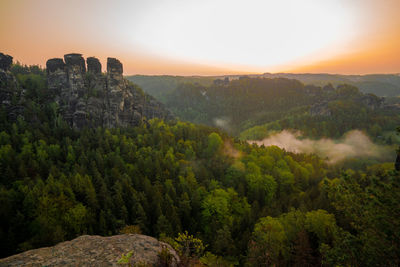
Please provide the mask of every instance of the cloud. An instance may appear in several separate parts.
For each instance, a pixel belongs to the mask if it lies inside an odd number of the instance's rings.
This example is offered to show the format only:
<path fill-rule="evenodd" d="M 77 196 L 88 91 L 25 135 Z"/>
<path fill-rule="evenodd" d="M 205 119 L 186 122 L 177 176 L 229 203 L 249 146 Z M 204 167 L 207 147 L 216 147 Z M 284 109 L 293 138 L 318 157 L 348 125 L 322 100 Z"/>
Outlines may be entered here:
<path fill-rule="evenodd" d="M 383 158 L 392 152 L 389 148 L 375 144 L 362 132 L 358 130 L 353 130 L 346 133 L 341 139 L 337 140 L 329 139 L 325 138 L 317 140 L 307 139 L 309 138 L 301 139 L 301 133 L 284 130 L 284 131 L 274 134 L 267 138 L 261 141 L 247 141 L 250 143 L 254 143 L 259 145 L 270 146 L 274 145 L 284 149 L 287 151 L 298 153 L 313 153 L 327 160 L 327 163 L 334 164 L 350 158 L 364 157 L 373 158 Z"/>

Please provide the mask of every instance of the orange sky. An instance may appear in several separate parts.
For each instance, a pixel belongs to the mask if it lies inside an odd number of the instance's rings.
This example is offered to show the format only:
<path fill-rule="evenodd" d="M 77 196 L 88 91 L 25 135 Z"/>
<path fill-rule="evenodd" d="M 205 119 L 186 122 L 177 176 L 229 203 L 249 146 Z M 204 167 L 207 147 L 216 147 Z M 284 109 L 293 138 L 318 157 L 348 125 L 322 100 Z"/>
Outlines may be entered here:
<path fill-rule="evenodd" d="M 285 0 L 281 1 L 259 0 L 236 1 L 220 0 L 187 1 L 171 0 L 132 0 L 106 1 L 84 0 L 0 0 L 0 52 L 12 55 L 14 59 L 26 64 L 38 64 L 44 66 L 47 59 L 73 52 L 82 53 L 85 57 L 96 56 L 102 61 L 104 71 L 106 57 L 116 57 L 124 63 L 124 74 L 216 75 L 221 74 L 275 72 L 300 72 L 357 74 L 376 73 L 400 73 L 400 0 Z"/>

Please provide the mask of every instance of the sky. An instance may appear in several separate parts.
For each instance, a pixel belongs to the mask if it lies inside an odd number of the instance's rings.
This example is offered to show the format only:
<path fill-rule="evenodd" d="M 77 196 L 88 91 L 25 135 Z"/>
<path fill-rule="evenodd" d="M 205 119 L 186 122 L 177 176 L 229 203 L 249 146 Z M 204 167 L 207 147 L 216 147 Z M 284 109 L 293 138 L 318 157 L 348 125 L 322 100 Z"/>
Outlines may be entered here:
<path fill-rule="evenodd" d="M 104 70 L 107 57 L 116 57 L 124 64 L 124 74 L 212 75 L 274 72 L 363 74 L 376 73 L 400 73 L 400 0 L 211 0 L 25 0 L 0 0 L 0 52 L 12 55 L 16 61 L 44 66 L 47 59 L 62 56 L 68 53 L 81 53 L 84 57 L 95 56 L 101 60 Z"/>

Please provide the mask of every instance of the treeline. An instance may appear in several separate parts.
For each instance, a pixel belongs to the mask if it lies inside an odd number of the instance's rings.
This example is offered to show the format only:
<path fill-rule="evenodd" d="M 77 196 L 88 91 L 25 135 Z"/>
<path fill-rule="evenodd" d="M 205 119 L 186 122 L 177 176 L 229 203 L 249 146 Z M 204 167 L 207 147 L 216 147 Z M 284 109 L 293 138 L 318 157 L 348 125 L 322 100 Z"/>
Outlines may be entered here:
<path fill-rule="evenodd" d="M 162 75 L 158 76 L 138 75 L 134 75 L 130 76 L 125 76 L 125 78 L 134 83 L 138 85 L 147 93 L 153 96 L 159 101 L 165 104 L 168 96 L 176 89 L 179 84 L 184 83 L 196 83 L 201 84 L 207 86 L 212 84 L 215 78 L 216 77 L 202 76 L 178 76 Z"/>
<path fill-rule="evenodd" d="M 222 84 L 214 84 L 209 86 L 205 86 L 198 84 L 185 83 L 178 86 L 176 90 L 169 95 L 167 105 L 176 115 L 182 119 L 197 123 L 201 123 L 214 126 L 217 119 L 227 120 L 234 133 L 253 121 L 266 121 L 275 120 L 281 118 L 293 108 L 298 107 L 312 103 L 313 99 L 309 98 L 304 92 L 304 85 L 297 81 L 282 78 L 272 79 L 256 79 L 244 78 L 229 82 L 228 85 Z"/>
<path fill-rule="evenodd" d="M 393 135 L 395 127 L 400 124 L 400 117 L 398 109 L 383 108 L 383 101 L 374 95 L 361 93 L 356 87 L 349 85 L 340 85 L 335 88 L 329 84 L 323 87 L 309 85 L 305 86 L 299 81 L 282 78 L 242 78 L 237 80 L 233 80 L 226 84 L 222 83 L 207 86 L 189 83 L 181 84 L 168 98 L 167 105 L 179 118 L 193 122 L 220 127 L 232 134 L 239 135 L 245 139 L 261 139 L 266 136 L 272 131 L 279 131 L 285 129 L 301 130 L 305 136 L 315 138 L 327 137 L 334 138 L 340 137 L 349 130 L 358 129 L 366 131 L 376 141 L 383 143 L 394 143 L 396 139 Z"/>
<path fill-rule="evenodd" d="M 379 101 L 377 97 L 373 95 L 364 95 L 358 92 L 357 88 L 344 85 L 336 89 L 335 97 L 317 107 L 302 113 L 292 114 L 278 120 L 255 126 L 244 131 L 240 135 L 242 139 L 252 140 L 261 139 L 265 137 L 268 133 L 280 131 L 286 129 L 291 129 L 300 130 L 304 136 L 315 138 L 329 137 L 330 138 L 340 138 L 347 132 L 356 129 L 362 129 L 376 142 L 390 145 L 399 143 L 394 130 L 400 123 L 399 109 L 384 109 L 377 107 L 368 107 L 365 100 L 367 96 L 369 101 Z M 314 113 L 310 110 L 315 109 Z M 362 99 L 364 96 L 364 103 Z"/>
<path fill-rule="evenodd" d="M 337 172 L 316 156 L 290 153 L 276 147 L 260 147 L 236 140 L 213 128 L 182 122 L 166 123 L 160 120 L 152 120 L 137 127 L 120 129 L 85 129 L 78 131 L 70 128 L 59 116 L 57 104 L 47 100 L 48 91 L 45 85 L 32 86 L 28 82 L 23 89 L 24 94 L 36 96 L 24 101 L 30 108 L 24 116 L 14 121 L 9 120 L 1 109 L 0 134 L 0 230 L 1 257 L 37 247 L 47 246 L 85 234 L 113 235 L 129 226 L 145 234 L 168 239 L 187 231 L 203 241 L 208 252 L 221 256 L 230 264 L 254 266 L 320 265 L 397 266 L 400 259 L 399 239 L 400 203 L 399 173 L 393 170 L 393 163 L 373 166 L 363 171 Z"/>

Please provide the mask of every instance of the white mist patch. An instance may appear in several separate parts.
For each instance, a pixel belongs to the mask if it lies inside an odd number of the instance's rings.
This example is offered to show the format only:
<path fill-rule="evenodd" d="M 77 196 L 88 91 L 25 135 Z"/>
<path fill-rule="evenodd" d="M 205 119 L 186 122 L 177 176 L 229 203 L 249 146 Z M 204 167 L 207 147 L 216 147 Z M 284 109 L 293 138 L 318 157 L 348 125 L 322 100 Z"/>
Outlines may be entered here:
<path fill-rule="evenodd" d="M 229 131 L 231 130 L 230 123 L 230 119 L 225 117 L 221 117 L 219 118 L 215 118 L 213 119 L 214 125 L 224 130 Z"/>
<path fill-rule="evenodd" d="M 301 133 L 284 130 L 284 131 L 274 134 L 267 138 L 261 141 L 247 141 L 250 143 L 267 146 L 277 146 L 291 152 L 300 153 L 312 153 L 316 154 L 322 158 L 326 159 L 328 163 L 333 164 L 349 158 L 363 157 L 382 158 L 385 154 L 390 153 L 387 148 L 375 144 L 362 132 L 358 130 L 353 130 L 346 133 L 341 139 L 337 140 L 329 139 L 325 138 L 317 140 L 307 139 L 309 138 L 300 139 Z"/>

